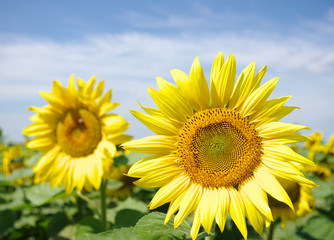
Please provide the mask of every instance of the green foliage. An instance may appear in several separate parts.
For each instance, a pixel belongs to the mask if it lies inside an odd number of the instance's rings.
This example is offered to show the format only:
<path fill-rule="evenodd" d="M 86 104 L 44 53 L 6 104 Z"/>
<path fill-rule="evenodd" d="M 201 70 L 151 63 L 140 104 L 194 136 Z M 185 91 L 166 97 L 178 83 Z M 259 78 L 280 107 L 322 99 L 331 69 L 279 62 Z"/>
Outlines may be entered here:
<path fill-rule="evenodd" d="M 140 239 L 153 240 L 160 240 L 181 239 L 188 239 L 190 236 L 190 229 L 191 227 L 185 220 L 178 228 L 174 229 L 173 223 L 174 217 L 164 226 L 165 214 L 157 212 L 153 212 L 145 216 L 139 220 L 135 227 L 134 231 Z"/>
<path fill-rule="evenodd" d="M 106 239 L 125 240 L 159 240 L 180 239 L 191 240 L 190 233 L 192 221 L 192 214 L 175 230 L 173 224 L 174 216 L 165 226 L 164 222 L 168 205 L 161 206 L 153 212 L 149 212 L 148 205 L 157 189 L 147 189 L 135 188 L 130 197 L 123 199 L 107 198 L 106 206 L 107 220 L 107 228 L 105 229 L 100 219 L 101 214 L 100 205 L 100 191 L 87 192 L 79 193 L 75 191 L 67 195 L 62 187 L 51 188 L 48 183 L 36 185 L 33 183 L 34 175 L 32 168 L 43 154 L 35 152 L 31 153 L 24 150 L 25 155 L 15 159 L 15 161 L 24 162 L 21 168 L 14 169 L 9 176 L 5 176 L 0 170 L 0 239 L 57 239 L 102 240 Z M 312 213 L 304 217 L 299 218 L 296 222 L 288 221 L 285 228 L 281 228 L 280 219 L 272 224 L 273 239 L 282 239 L 297 240 L 334 239 L 334 175 L 326 179 L 314 173 L 305 173 L 308 178 L 313 180 L 318 186 L 312 190 L 315 198 L 315 207 Z M 223 234 L 218 227 L 213 227 L 212 233 L 208 234 L 201 228 L 197 240 L 208 237 L 217 240 L 229 239 L 234 240 L 242 239 L 241 234 L 229 216 Z M 132 164 L 148 155 L 139 153 L 131 153 L 114 158 L 115 166 Z M 333 172 L 334 157 L 322 152 L 314 154 L 315 161 L 328 168 Z M 247 221 L 248 239 L 253 240 L 267 239 L 270 233 L 269 229 L 265 229 L 261 237 L 252 227 Z M 122 181 L 109 179 L 107 188 L 115 190 L 122 188 L 124 184 Z M 296 146 L 295 150 L 307 157 L 310 151 L 304 147 Z M 0 165 L 2 165 L 2 150 L 0 148 Z"/>

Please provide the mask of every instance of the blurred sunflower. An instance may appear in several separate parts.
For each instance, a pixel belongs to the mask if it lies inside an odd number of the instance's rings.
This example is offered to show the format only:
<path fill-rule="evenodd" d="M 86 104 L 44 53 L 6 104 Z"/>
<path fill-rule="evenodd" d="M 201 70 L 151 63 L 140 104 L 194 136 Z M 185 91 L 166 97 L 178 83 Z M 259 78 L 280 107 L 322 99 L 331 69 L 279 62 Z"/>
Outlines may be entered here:
<path fill-rule="evenodd" d="M 12 161 L 21 157 L 22 157 L 22 146 L 20 145 L 12 145 L 5 149 L 3 153 L 3 166 L 2 168 L 5 176 L 9 176 L 13 170 L 20 168 L 23 166 L 23 161 Z"/>
<path fill-rule="evenodd" d="M 2 170 L 5 176 L 10 176 L 12 172 L 16 170 L 21 168 L 26 167 L 25 160 L 29 158 L 34 154 L 31 150 L 27 151 L 27 150 L 23 145 L 15 144 L 17 145 L 12 145 L 6 148 L 4 148 L 2 159 Z M 22 185 L 24 180 L 25 179 L 19 178 L 12 183 L 15 185 Z"/>
<path fill-rule="evenodd" d="M 280 178 L 278 180 L 288 194 L 294 206 L 295 211 L 292 211 L 286 204 L 282 203 L 271 197 L 269 197 L 269 205 L 271 209 L 274 219 L 281 218 L 281 228 L 285 228 L 287 220 L 296 221 L 298 217 L 302 217 L 311 212 L 314 206 L 314 197 L 310 187 L 295 182 Z"/>
<path fill-rule="evenodd" d="M 322 152 L 326 151 L 326 145 L 325 147 L 322 143 L 322 139 L 323 137 L 321 132 L 315 131 L 317 132 L 315 132 L 309 136 L 309 139 L 305 142 L 305 146 L 308 150 L 309 149 L 308 157 L 313 161 L 314 161 L 315 155 L 318 152 Z"/>
<path fill-rule="evenodd" d="M 326 145 L 326 147 L 325 154 L 332 155 L 334 155 L 334 136 L 333 134 L 330 138 L 330 139 Z"/>
<path fill-rule="evenodd" d="M 322 180 L 329 180 L 332 175 L 332 173 L 330 169 L 324 166 L 322 166 L 318 164 L 317 164 L 313 166 L 309 166 L 304 169 L 305 172 L 309 172 L 313 173 L 317 176 Z"/>
<path fill-rule="evenodd" d="M 114 114 L 109 114 L 108 112 L 118 106 L 118 103 L 111 103 L 111 90 L 101 97 L 104 86 L 104 81 L 99 82 L 94 90 L 95 77 L 93 77 L 86 83 L 81 79 L 77 80 L 78 89 L 76 88 L 74 75 L 72 75 L 69 81 L 68 88 L 63 87 L 59 81 L 54 81 L 53 86 L 52 93 L 43 92 L 39 93 L 46 99 L 49 104 L 41 108 L 35 107 L 30 107 L 29 109 L 37 112 L 30 120 L 34 123 L 23 130 L 23 133 L 28 136 L 35 136 L 32 140 L 27 143 L 28 147 L 45 153 L 34 168 L 36 174 L 35 183 L 50 181 L 52 187 L 64 184 L 67 193 L 69 193 L 76 187 L 80 192 L 84 187 L 87 191 L 91 191 L 93 187 L 99 189 L 104 172 L 103 167 L 103 161 L 109 161 L 116 154 L 116 144 L 127 140 L 131 138 L 123 133 L 129 125 L 121 116 Z"/>
<path fill-rule="evenodd" d="M 116 166 L 112 168 L 112 169 L 109 175 L 108 173 L 107 179 L 116 180 L 122 183 L 122 184 L 119 188 L 115 189 L 108 189 L 106 190 L 107 196 L 111 197 L 115 199 L 124 199 L 132 194 L 131 193 L 131 192 L 135 186 L 133 183 L 135 180 L 135 178 L 132 178 L 126 175 L 125 175 L 128 171 L 130 167 L 131 166 L 125 165 L 119 165 L 121 166 Z"/>
<path fill-rule="evenodd" d="M 225 63 L 221 51 L 213 63 L 210 80 L 211 86 L 210 90 L 198 58 L 193 61 L 189 76 L 180 70 L 172 70 L 171 73 L 176 83 L 177 87 L 161 78 L 156 78 L 160 91 L 148 88 L 149 93 L 159 109 L 142 107 L 148 114 L 132 110 L 132 114 L 158 135 L 147 137 L 122 144 L 126 150 L 152 154 L 133 165 L 128 172 L 128 176 L 141 178 L 134 183 L 145 188 L 161 187 L 148 206 L 152 209 L 170 202 L 165 223 L 178 211 L 174 221 L 174 227 L 178 227 L 193 210 L 194 216 L 191 231 L 192 239 L 196 238 L 201 225 L 209 233 L 214 220 L 223 232 L 225 225 L 228 212 L 244 237 L 247 238 L 246 217 L 258 232 L 262 233 L 264 224 L 274 221 L 268 203 L 267 194 L 293 208 L 293 204 L 288 195 L 275 177 L 285 178 L 298 183 L 313 185 L 302 173 L 291 164 L 291 160 L 312 165 L 311 161 L 296 153 L 285 144 L 304 141 L 308 138 L 294 131 L 308 128 L 300 125 L 276 122 L 297 108 L 284 105 L 290 96 L 267 100 L 279 79 L 275 78 L 259 86 L 266 71 L 266 65 L 255 76 L 255 61 L 244 69 L 235 84 L 236 66 L 234 56 L 230 55 Z"/>

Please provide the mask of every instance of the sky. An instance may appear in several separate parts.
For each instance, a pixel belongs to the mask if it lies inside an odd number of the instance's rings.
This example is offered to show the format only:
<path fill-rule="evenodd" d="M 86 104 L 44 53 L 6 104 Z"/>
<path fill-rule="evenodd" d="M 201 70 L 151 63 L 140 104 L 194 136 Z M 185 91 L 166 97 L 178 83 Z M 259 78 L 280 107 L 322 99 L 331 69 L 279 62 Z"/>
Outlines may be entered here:
<path fill-rule="evenodd" d="M 7 141 L 23 141 L 22 129 L 30 124 L 29 118 L 34 114 L 28 110 L 29 106 L 43 106 L 48 103 L 39 95 L 39 91 L 51 92 L 53 80 L 58 80 L 66 86 L 71 75 L 87 80 L 96 74 L 97 80 L 105 80 L 105 88 L 113 90 L 113 101 L 122 103 L 114 112 L 121 115 L 131 124 L 127 132 L 136 139 L 153 134 L 129 113 L 129 109 L 139 110 L 138 101 L 145 106 L 155 107 L 147 91 L 147 87 L 157 88 L 156 75 L 161 77 L 173 83 L 169 70 L 176 68 L 188 73 L 193 61 L 198 55 L 207 79 L 210 79 L 211 66 L 216 55 L 221 50 L 226 58 L 233 52 L 237 65 L 237 75 L 252 61 L 256 61 L 257 71 L 267 64 L 268 68 L 263 83 L 277 76 L 281 77 L 271 97 L 294 95 L 286 104 L 301 107 L 281 121 L 307 125 L 312 129 L 304 134 L 309 134 L 317 130 L 322 132 L 327 140 L 334 131 L 334 1 L 293 0 L 275 1 L 256 0 L 250 1 L 145 1 L 65 1 L 18 0 L 14 1 L 0 1 L 0 126 Z"/>

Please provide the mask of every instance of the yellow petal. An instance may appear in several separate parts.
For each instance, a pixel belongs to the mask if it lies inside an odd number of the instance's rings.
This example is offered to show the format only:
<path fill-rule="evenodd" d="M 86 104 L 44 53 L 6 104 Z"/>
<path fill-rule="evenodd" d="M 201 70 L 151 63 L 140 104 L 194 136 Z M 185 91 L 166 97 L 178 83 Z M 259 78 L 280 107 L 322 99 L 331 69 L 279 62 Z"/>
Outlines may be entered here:
<path fill-rule="evenodd" d="M 93 76 L 88 82 L 85 86 L 84 91 L 83 89 L 84 94 L 88 94 L 90 95 L 92 93 L 94 85 L 96 78 L 96 76 Z"/>
<path fill-rule="evenodd" d="M 278 200 L 279 201 L 286 203 L 293 211 L 294 209 L 293 205 L 288 195 L 284 189 L 274 176 L 267 171 L 264 167 L 259 167 L 254 173 L 255 178 L 260 187 L 274 198 Z"/>
<path fill-rule="evenodd" d="M 259 136 L 263 138 L 268 139 L 278 138 L 284 136 L 284 135 L 293 134 L 293 132 L 298 131 L 304 129 L 309 129 L 311 128 L 301 125 L 293 124 L 289 123 L 277 122 L 272 122 L 261 125 L 257 129 L 258 133 L 259 131 Z"/>
<path fill-rule="evenodd" d="M 182 174 L 183 172 L 184 171 L 180 168 L 175 166 L 170 166 L 163 168 L 158 171 L 154 171 L 150 173 L 145 175 L 145 176 L 134 182 L 137 185 L 145 188 L 160 187 L 166 184 L 172 180 L 173 178 L 178 176 Z"/>
<path fill-rule="evenodd" d="M 65 102 L 64 102 L 59 98 L 58 98 L 54 95 L 50 93 L 46 92 L 40 92 L 40 94 L 52 107 L 62 109 L 64 111 L 65 108 L 66 110 Z"/>
<path fill-rule="evenodd" d="M 200 212 L 200 208 L 196 208 L 195 213 L 194 211 L 194 216 L 192 225 L 190 233 L 192 240 L 195 240 L 197 238 L 199 230 L 201 225 Z"/>
<path fill-rule="evenodd" d="M 27 147 L 29 148 L 36 149 L 40 149 L 51 148 L 56 143 L 55 139 L 49 137 L 45 137 L 41 136 L 42 137 L 36 137 L 27 143 Z"/>
<path fill-rule="evenodd" d="M 121 134 L 129 127 L 129 123 L 121 116 L 116 114 L 109 114 L 102 118 L 102 122 L 103 122 L 105 126 L 104 129 L 106 130 L 106 134 L 108 135 L 112 135 L 117 133 Z"/>
<path fill-rule="evenodd" d="M 240 112 L 245 116 L 249 116 L 260 109 L 268 98 L 275 87 L 277 83 L 279 78 L 278 77 L 271 80 L 270 80 L 255 90 L 247 97 L 245 101 L 242 105 L 240 109 Z"/>
<path fill-rule="evenodd" d="M 247 238 L 247 229 L 245 219 L 245 213 L 244 204 L 242 199 L 238 191 L 237 191 L 233 187 L 228 189 L 229 194 L 230 198 L 230 212 L 229 210 L 232 219 L 235 223 L 241 233 L 246 240 Z"/>
<path fill-rule="evenodd" d="M 257 209 L 251 201 L 246 197 L 243 198 L 244 201 L 246 213 L 246 216 L 251 224 L 257 232 L 262 236 L 264 224 L 265 221 L 264 220 L 265 217 L 261 215 Z"/>
<path fill-rule="evenodd" d="M 159 189 L 152 200 L 149 205 L 150 209 L 153 209 L 158 207 L 168 202 L 170 202 L 174 200 L 183 192 L 187 189 L 190 181 L 189 177 L 188 177 L 184 175 L 179 175 L 167 184 Z"/>
<path fill-rule="evenodd" d="M 229 192 L 224 188 L 219 188 L 217 192 L 218 196 L 218 204 L 216 216 L 216 223 L 217 223 L 219 227 L 221 232 L 224 230 L 227 216 L 228 211 L 230 207 L 230 201 Z"/>
<path fill-rule="evenodd" d="M 168 154 L 176 150 L 175 144 L 176 140 L 175 137 L 160 135 L 155 135 L 147 137 L 141 139 L 135 140 L 122 144 L 123 148 L 130 151 L 134 151 L 143 153 L 156 154 Z"/>
<path fill-rule="evenodd" d="M 263 66 L 261 70 L 256 74 L 253 80 L 253 87 L 250 92 L 252 92 L 260 86 L 261 81 L 267 70 L 267 66 L 265 66 L 267 65 Z"/>
<path fill-rule="evenodd" d="M 217 190 L 216 188 L 212 189 L 205 188 L 201 199 L 199 203 L 198 207 L 200 210 L 200 217 L 202 224 L 204 228 L 207 233 L 210 233 L 214 218 L 215 218 L 218 207 L 218 195 Z"/>
<path fill-rule="evenodd" d="M 173 78 L 181 92 L 181 93 L 187 101 L 191 108 L 196 109 L 200 109 L 200 105 L 196 102 L 196 95 L 194 95 L 194 93 L 192 89 L 191 83 L 189 80 L 189 76 L 185 73 L 182 71 L 178 69 L 174 69 L 170 71 L 170 72 Z"/>
<path fill-rule="evenodd" d="M 104 103 L 100 108 L 100 110 L 98 114 L 99 114 L 99 117 L 101 117 L 113 109 L 119 106 L 121 104 L 117 103 L 107 102 L 109 103 Z"/>
<path fill-rule="evenodd" d="M 69 80 L 68 88 L 70 91 L 70 92 L 74 93 L 72 92 L 76 92 L 75 80 L 75 76 L 76 75 L 72 74 Z"/>
<path fill-rule="evenodd" d="M 199 61 L 199 57 L 197 57 L 193 62 L 190 72 L 189 77 L 189 85 L 190 89 L 193 93 L 195 100 L 199 105 L 201 109 L 205 109 L 209 108 L 210 101 L 210 97 L 208 84 L 204 75 L 203 69 L 200 65 Z"/>
<path fill-rule="evenodd" d="M 261 213 L 262 214 L 268 219 L 272 221 L 274 221 L 268 203 L 267 195 L 266 194 L 254 179 L 248 181 L 241 185 L 240 192 L 242 194 L 246 196 Z"/>
<path fill-rule="evenodd" d="M 186 122 L 187 118 L 186 117 L 182 112 L 182 110 L 170 101 L 168 97 L 162 94 L 158 91 L 154 89 L 150 88 L 148 88 L 148 91 L 155 103 L 161 111 L 162 112 L 167 116 L 177 121 L 182 122 Z"/>
<path fill-rule="evenodd" d="M 168 98 L 169 98 L 170 103 L 172 104 L 178 109 L 185 115 L 187 116 L 191 116 L 193 115 L 193 111 L 191 107 L 187 104 L 186 99 L 181 95 L 180 91 L 177 87 L 170 83 L 160 77 L 157 77 L 157 84 L 162 94 L 166 95 L 164 96 Z"/>
<path fill-rule="evenodd" d="M 39 171 L 46 166 L 56 158 L 61 149 L 58 145 L 55 145 L 52 149 L 42 156 L 36 165 L 33 169 L 35 171 Z"/>
<path fill-rule="evenodd" d="M 253 122 L 257 122 L 265 120 L 278 112 L 281 108 L 287 101 L 287 100 L 291 98 L 293 96 L 284 96 L 286 97 L 274 98 L 276 99 L 271 99 L 265 102 L 263 106 L 256 112 L 250 116 L 250 121 Z"/>
<path fill-rule="evenodd" d="M 137 162 L 133 165 L 132 165 L 127 174 L 129 176 L 139 178 L 144 176 L 152 171 L 159 171 L 160 168 L 164 168 L 170 166 L 175 166 L 175 167 L 179 166 L 179 163 L 177 163 L 177 157 L 173 155 L 168 155 L 166 156 L 159 157 L 151 156 L 147 157 Z"/>
<path fill-rule="evenodd" d="M 166 224 L 171 218 L 179 208 L 180 206 L 181 201 L 184 197 L 187 191 L 185 191 L 181 193 L 175 200 L 170 203 L 166 216 L 164 223 L 166 226 Z"/>
<path fill-rule="evenodd" d="M 306 158 L 295 152 L 289 147 L 285 145 L 275 144 L 263 144 L 262 149 L 263 147 L 263 151 L 266 156 L 274 158 L 278 160 L 287 161 L 293 161 L 309 165 L 314 165 L 314 162 Z"/>
<path fill-rule="evenodd" d="M 46 123 L 37 123 L 29 126 L 24 129 L 23 130 L 23 134 L 27 136 L 37 136 L 49 134 L 54 132 L 56 127 Z"/>
<path fill-rule="evenodd" d="M 159 117 L 146 114 L 136 111 L 132 111 L 130 110 L 131 113 L 146 126 L 151 130 L 157 134 L 160 135 L 178 135 L 178 130 L 174 125 L 167 121 Z"/>
<path fill-rule="evenodd" d="M 97 85 L 91 96 L 94 100 L 98 98 L 102 95 L 104 87 L 104 81 L 100 81 Z"/>
<path fill-rule="evenodd" d="M 187 191 L 180 203 L 180 206 L 179 211 L 174 220 L 174 228 L 177 228 L 185 219 L 197 206 L 199 202 L 202 195 L 202 186 L 201 186 L 197 184 L 192 184 Z"/>
<path fill-rule="evenodd" d="M 249 95 L 254 87 L 254 82 L 255 66 L 255 62 L 252 62 L 241 72 L 231 98 L 229 105 L 230 108 L 238 108 L 245 100 Z"/>
<path fill-rule="evenodd" d="M 211 70 L 210 80 L 211 92 L 211 98 L 213 106 L 213 107 L 217 107 L 221 101 L 222 100 L 218 98 L 218 94 L 217 90 L 216 83 L 220 83 L 221 76 L 221 72 L 224 62 L 224 57 L 222 52 L 219 52 L 214 61 Z"/>
<path fill-rule="evenodd" d="M 310 140 L 310 138 L 304 135 L 297 133 L 290 133 L 292 134 L 288 134 L 279 138 L 269 139 L 264 139 L 262 140 L 263 144 L 282 144 L 280 145 L 295 143 L 300 142 L 304 142 Z"/>

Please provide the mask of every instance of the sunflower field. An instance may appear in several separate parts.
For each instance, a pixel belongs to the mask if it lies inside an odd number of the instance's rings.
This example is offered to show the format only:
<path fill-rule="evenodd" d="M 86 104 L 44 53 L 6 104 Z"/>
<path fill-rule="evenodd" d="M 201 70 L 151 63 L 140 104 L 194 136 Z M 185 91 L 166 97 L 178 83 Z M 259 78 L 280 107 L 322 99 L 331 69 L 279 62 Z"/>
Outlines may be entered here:
<path fill-rule="evenodd" d="M 112 96 L 111 90 L 105 91 L 103 81 L 97 82 L 95 76 L 87 81 L 71 76 L 67 87 L 58 81 L 53 82 L 52 92 L 40 92 L 41 96 L 47 101 L 47 105 L 28 108 L 33 112 L 30 125 L 22 130 L 26 138 L 24 143 L 14 143 L 6 141 L 3 136 L 6 129 L 0 130 L 0 239 L 70 239 L 87 240 L 114 239 L 118 240 L 211 239 L 287 239 L 291 240 L 304 239 L 334 239 L 334 135 L 328 140 L 324 140 L 321 132 L 303 135 L 309 127 L 297 124 L 286 123 L 280 120 L 298 107 L 285 105 L 290 97 L 269 98 L 279 79 L 264 80 L 267 67 L 263 67 L 256 73 L 255 62 L 251 63 L 236 78 L 236 63 L 232 53 L 225 61 L 221 51 L 214 61 L 208 82 L 199 61 L 199 57 L 195 59 L 188 74 L 176 69 L 170 71 L 175 84 L 157 77 L 158 90 L 148 87 L 149 93 L 156 105 L 156 109 L 141 106 L 144 112 L 130 110 L 135 117 L 152 131 L 152 135 L 134 140 L 126 133 L 129 123 L 121 116 L 112 112 L 120 104 L 111 102 Z"/>

